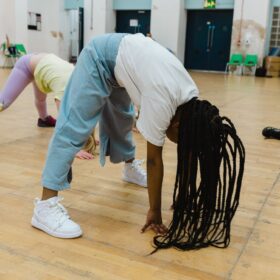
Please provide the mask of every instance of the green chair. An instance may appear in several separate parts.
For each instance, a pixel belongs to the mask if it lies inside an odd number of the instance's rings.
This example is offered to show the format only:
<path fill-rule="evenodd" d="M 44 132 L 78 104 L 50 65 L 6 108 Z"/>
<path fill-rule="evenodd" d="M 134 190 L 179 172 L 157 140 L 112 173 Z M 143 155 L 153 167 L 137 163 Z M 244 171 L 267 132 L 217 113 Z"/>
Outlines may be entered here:
<path fill-rule="evenodd" d="M 15 54 L 11 54 L 7 48 L 6 45 L 6 43 L 2 43 L 0 50 L 2 50 L 2 53 L 5 58 L 4 62 L 2 66 L 2 68 L 13 67 L 15 64 L 18 58 L 26 54 L 27 52 L 23 44 L 16 44 L 11 46 L 14 46 L 16 51 Z"/>
<path fill-rule="evenodd" d="M 242 69 L 243 75 L 255 75 L 256 69 L 257 69 L 258 61 L 258 56 L 254 54 L 247 54 L 245 58 L 245 60 L 243 66 L 243 71 Z"/>
<path fill-rule="evenodd" d="M 225 71 L 226 73 L 230 72 L 232 73 L 236 73 L 240 75 L 242 74 L 243 59 L 243 55 L 239 53 L 235 53 L 237 54 L 232 54 L 230 58 L 230 61 L 227 63 Z"/>
<path fill-rule="evenodd" d="M 16 55 L 10 54 L 9 50 L 7 48 L 6 43 L 2 43 L 1 48 L 0 47 L 3 57 L 4 55 L 4 62 L 2 66 L 0 67 L 4 68 L 13 67 L 16 61 Z"/>
<path fill-rule="evenodd" d="M 27 52 L 23 44 L 17 44 L 15 45 L 16 49 L 17 57 L 20 57 L 26 54 L 27 54 Z"/>

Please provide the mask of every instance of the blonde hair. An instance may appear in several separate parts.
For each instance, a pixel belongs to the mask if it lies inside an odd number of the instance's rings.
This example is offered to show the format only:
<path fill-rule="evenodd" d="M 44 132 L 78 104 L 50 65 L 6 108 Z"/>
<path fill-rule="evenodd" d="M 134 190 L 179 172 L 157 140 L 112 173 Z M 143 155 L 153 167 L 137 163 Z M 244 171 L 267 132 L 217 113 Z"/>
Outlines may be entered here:
<path fill-rule="evenodd" d="M 97 142 L 95 138 L 95 130 L 93 130 L 93 131 L 89 137 L 83 148 L 83 150 L 84 150 L 89 153 L 93 155 L 97 155 L 99 154 L 97 150 Z"/>

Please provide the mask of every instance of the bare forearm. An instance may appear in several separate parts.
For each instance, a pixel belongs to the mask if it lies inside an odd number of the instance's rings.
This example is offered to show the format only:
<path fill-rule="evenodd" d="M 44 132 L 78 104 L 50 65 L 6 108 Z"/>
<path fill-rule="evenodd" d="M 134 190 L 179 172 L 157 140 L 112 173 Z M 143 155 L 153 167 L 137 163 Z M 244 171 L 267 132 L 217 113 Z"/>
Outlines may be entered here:
<path fill-rule="evenodd" d="M 162 185 L 164 170 L 163 165 L 162 158 L 158 158 L 154 159 L 148 159 L 147 162 L 147 173 L 149 200 L 150 205 L 150 209 L 155 210 L 161 210 L 161 201 Z"/>
<path fill-rule="evenodd" d="M 162 185 L 164 170 L 163 166 L 162 153 L 162 147 L 156 146 L 148 142 L 147 143 L 147 173 L 149 200 L 150 206 L 150 210 L 156 211 L 160 211 L 161 209 L 161 197 Z"/>
<path fill-rule="evenodd" d="M 142 228 L 142 232 L 144 232 L 149 228 L 156 232 L 158 234 L 163 234 L 167 232 L 167 228 L 165 226 L 162 222 L 161 207 L 161 203 L 162 185 L 164 170 L 163 166 L 162 153 L 162 147 L 156 146 L 148 142 L 147 143 L 147 171 L 148 189 L 150 208 L 148 211 L 146 223 Z"/>

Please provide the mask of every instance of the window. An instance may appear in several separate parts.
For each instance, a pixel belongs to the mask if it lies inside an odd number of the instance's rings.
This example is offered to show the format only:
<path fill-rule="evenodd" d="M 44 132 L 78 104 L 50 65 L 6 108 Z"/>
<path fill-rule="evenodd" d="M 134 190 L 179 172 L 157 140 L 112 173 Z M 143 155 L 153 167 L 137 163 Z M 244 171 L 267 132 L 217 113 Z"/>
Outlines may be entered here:
<path fill-rule="evenodd" d="M 271 34 L 270 43 L 270 48 L 280 47 L 280 7 L 274 7 L 273 11 L 272 20 Z"/>

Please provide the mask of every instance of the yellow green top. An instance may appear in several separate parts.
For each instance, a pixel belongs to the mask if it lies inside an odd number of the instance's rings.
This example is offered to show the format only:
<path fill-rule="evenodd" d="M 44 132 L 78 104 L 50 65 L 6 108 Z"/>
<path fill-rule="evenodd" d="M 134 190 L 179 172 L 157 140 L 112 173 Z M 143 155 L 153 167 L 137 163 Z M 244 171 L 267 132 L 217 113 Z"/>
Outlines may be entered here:
<path fill-rule="evenodd" d="M 48 54 L 42 58 L 37 65 L 34 72 L 34 76 L 36 84 L 40 91 L 47 94 L 53 92 L 56 99 L 61 100 L 63 96 L 65 88 L 72 73 L 74 69 L 73 65 L 62 59 L 53 54 Z"/>

